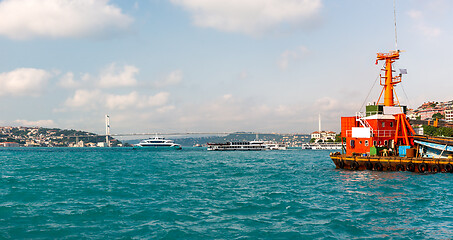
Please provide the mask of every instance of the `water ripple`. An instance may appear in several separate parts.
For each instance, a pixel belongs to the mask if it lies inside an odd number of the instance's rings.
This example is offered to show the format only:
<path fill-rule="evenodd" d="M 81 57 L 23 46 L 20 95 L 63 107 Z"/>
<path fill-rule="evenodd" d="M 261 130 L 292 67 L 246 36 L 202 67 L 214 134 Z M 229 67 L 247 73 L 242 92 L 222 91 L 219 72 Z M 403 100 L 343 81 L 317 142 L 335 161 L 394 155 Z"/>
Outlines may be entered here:
<path fill-rule="evenodd" d="M 133 151 L 129 149 L 36 149 L 0 150 L 0 239 L 5 238 L 85 238 L 96 239 L 115 238 L 138 239 L 406 239 L 449 239 L 453 235 L 452 174 L 418 174 L 403 172 L 344 171 L 335 169 L 326 151 L 229 152 L 207 152 L 196 148 L 179 151 Z"/>

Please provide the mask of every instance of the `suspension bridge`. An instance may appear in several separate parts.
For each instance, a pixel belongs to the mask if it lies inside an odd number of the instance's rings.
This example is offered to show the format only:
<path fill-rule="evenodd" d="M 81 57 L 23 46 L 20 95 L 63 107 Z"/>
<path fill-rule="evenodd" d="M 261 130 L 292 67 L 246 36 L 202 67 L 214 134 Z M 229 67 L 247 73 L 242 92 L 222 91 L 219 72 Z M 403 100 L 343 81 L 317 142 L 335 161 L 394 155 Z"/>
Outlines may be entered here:
<path fill-rule="evenodd" d="M 110 133 L 110 119 L 109 115 L 105 115 L 105 122 L 106 126 L 105 130 L 106 134 L 86 135 L 78 135 L 66 136 L 69 138 L 76 138 L 77 143 L 79 138 L 105 137 L 106 146 L 110 146 L 110 138 L 124 137 L 139 136 L 153 136 L 157 135 L 162 136 L 220 136 L 232 134 L 247 134 L 262 135 L 271 134 L 290 135 L 295 133 L 279 133 L 271 132 L 273 133 L 265 132 L 180 132 L 164 133 L 160 132 L 148 133 Z"/>

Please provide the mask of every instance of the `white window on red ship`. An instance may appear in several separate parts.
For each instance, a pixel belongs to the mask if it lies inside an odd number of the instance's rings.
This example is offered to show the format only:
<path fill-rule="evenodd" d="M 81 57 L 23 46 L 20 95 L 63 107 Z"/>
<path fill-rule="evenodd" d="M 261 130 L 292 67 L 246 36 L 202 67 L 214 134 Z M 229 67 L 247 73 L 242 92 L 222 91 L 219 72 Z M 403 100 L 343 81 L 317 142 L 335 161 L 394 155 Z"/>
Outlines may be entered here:
<path fill-rule="evenodd" d="M 382 122 L 382 127 L 385 127 L 385 122 Z"/>
<path fill-rule="evenodd" d="M 369 143 L 367 139 L 365 142 L 365 146 L 368 146 Z"/>

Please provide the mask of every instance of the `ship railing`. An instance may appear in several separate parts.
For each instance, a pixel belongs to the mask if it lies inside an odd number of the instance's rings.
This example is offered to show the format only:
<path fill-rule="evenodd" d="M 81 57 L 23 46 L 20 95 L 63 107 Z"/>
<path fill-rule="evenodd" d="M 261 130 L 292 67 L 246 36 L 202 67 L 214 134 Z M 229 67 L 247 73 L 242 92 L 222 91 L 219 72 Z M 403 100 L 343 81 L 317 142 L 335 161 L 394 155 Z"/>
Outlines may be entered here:
<path fill-rule="evenodd" d="M 386 58 L 395 58 L 399 57 L 399 51 L 395 50 L 396 51 L 391 51 L 388 53 L 377 53 L 377 56 L 378 60 L 384 60 Z"/>
<path fill-rule="evenodd" d="M 374 130 L 373 129 L 371 137 L 394 137 L 395 133 L 395 130 Z M 352 137 L 352 130 L 347 130 L 346 133 L 346 137 Z"/>
<path fill-rule="evenodd" d="M 366 113 L 358 112 L 356 112 L 356 121 L 359 121 L 363 127 L 369 128 L 370 129 L 370 133 L 373 138 L 373 132 L 374 134 L 373 128 L 371 126 L 364 117 L 366 116 Z"/>
<path fill-rule="evenodd" d="M 395 130 L 375 130 L 373 135 L 375 136 L 373 137 L 393 137 L 395 134 Z"/>
<path fill-rule="evenodd" d="M 382 115 L 383 113 L 383 111 L 367 111 L 366 114 L 366 116 L 378 115 Z"/>

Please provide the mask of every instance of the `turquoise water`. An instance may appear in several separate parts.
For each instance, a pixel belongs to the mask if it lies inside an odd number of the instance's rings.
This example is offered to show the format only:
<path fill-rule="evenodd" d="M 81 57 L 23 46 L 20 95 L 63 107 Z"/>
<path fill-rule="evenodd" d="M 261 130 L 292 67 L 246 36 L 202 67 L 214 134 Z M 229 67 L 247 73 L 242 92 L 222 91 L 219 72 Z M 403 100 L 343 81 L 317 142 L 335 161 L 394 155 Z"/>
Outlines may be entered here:
<path fill-rule="evenodd" d="M 18 148 L 20 149 L 0 149 L 0 239 L 55 239 L 293 239 L 451 239 L 453 235 L 453 174 L 417 174 L 406 172 L 386 172 L 337 170 L 325 151 L 296 150 L 290 151 L 243 152 L 211 152 L 198 148 L 185 148 L 179 151 L 137 151 L 125 149 Z"/>

